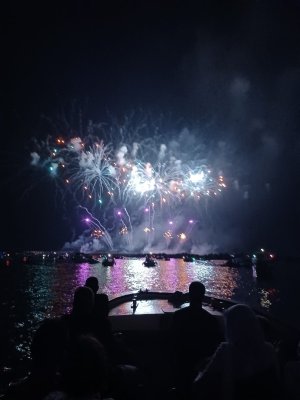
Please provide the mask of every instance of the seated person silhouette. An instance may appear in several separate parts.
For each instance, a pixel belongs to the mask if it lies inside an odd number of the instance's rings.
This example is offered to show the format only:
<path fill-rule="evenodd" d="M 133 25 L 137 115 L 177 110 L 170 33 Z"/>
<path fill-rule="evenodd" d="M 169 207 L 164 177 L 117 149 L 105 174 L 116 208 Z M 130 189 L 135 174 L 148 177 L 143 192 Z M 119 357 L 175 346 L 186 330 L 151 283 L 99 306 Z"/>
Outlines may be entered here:
<path fill-rule="evenodd" d="M 192 399 L 205 398 L 213 398 L 233 400 L 282 399 L 279 375 L 279 365 L 275 350 L 271 344 L 265 341 L 264 335 L 261 323 L 252 310 L 247 305 L 241 304 L 237 304 L 226 310 L 224 314 L 225 322 L 225 329 L 226 341 L 221 343 L 205 369 L 198 374 L 193 384 L 192 395 Z"/>
<path fill-rule="evenodd" d="M 63 315 L 62 320 L 66 325 L 69 331 L 70 339 L 73 339 L 82 334 L 93 334 L 94 332 L 93 316 L 94 304 L 94 293 L 91 288 L 86 286 L 82 286 L 75 289 L 73 300 L 73 306 L 70 314 Z"/>
<path fill-rule="evenodd" d="M 109 299 L 107 294 L 103 293 L 97 293 L 99 289 L 98 277 L 92 276 L 86 279 L 85 286 L 91 288 L 94 293 L 94 305 L 92 314 L 93 324 L 93 328 L 92 330 L 94 335 L 104 346 L 109 357 L 114 363 L 119 364 L 131 362 L 133 361 L 129 351 L 122 341 L 120 335 L 116 334 L 113 334 L 111 323 L 108 317 L 109 311 Z"/>
<path fill-rule="evenodd" d="M 95 300 L 93 310 L 93 334 L 101 343 L 104 346 L 109 362 L 111 378 L 113 382 L 113 397 L 117 400 L 127 400 L 127 398 L 131 400 L 134 398 L 140 376 L 139 372 L 134 365 L 134 361 L 130 349 L 122 342 L 122 336 L 113 333 L 111 323 L 108 317 L 109 311 L 109 299 L 107 294 L 103 293 L 97 293 L 99 289 L 98 277 L 92 276 L 87 279 L 85 285 L 93 290 Z"/>
<path fill-rule="evenodd" d="M 172 332 L 175 361 L 174 365 L 175 367 L 174 376 L 179 397 L 184 397 L 200 368 L 204 368 L 209 358 L 214 352 L 223 338 L 221 326 L 217 318 L 202 307 L 202 303 L 205 295 L 205 286 L 199 281 L 193 281 L 189 287 L 189 306 L 180 309 L 174 312 L 173 317 Z"/>
<path fill-rule="evenodd" d="M 89 288 L 93 291 L 94 295 L 94 304 L 92 314 L 93 333 L 98 340 L 103 344 L 107 352 L 112 356 L 114 348 L 115 342 L 113 335 L 112 330 L 111 324 L 108 318 L 109 306 L 109 300 L 107 295 L 103 293 L 97 293 L 99 289 L 98 277 L 92 276 L 86 279 L 85 286 Z"/>
<path fill-rule="evenodd" d="M 109 310 L 109 300 L 108 296 L 104 293 L 98 293 L 99 287 L 98 277 L 92 276 L 88 278 L 87 277 L 85 284 L 85 286 L 91 288 L 94 293 L 94 298 L 95 300 L 93 313 L 99 317 L 105 318 L 108 316 Z"/>
<path fill-rule="evenodd" d="M 62 371 L 61 387 L 60 390 L 51 392 L 44 400 L 62 400 L 73 399 L 84 400 L 88 399 L 93 400 L 100 399 L 104 399 L 107 393 L 108 388 L 109 372 L 105 351 L 103 346 L 97 339 L 92 336 L 86 335 L 79 335 L 71 345 L 63 366 Z"/>

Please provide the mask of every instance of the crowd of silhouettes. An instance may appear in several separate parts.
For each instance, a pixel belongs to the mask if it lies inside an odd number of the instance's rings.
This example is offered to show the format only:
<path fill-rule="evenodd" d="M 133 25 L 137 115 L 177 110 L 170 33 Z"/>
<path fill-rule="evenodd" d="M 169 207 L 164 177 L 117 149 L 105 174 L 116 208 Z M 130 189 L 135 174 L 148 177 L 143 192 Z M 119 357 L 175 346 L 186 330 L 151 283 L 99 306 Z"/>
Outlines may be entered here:
<path fill-rule="evenodd" d="M 168 344 L 171 348 L 168 364 L 172 373 L 172 381 L 168 391 L 160 394 L 165 398 L 183 400 L 213 399 L 228 400 L 280 399 L 289 400 L 300 399 L 300 361 L 294 347 L 293 351 L 280 352 L 268 340 L 272 340 L 270 327 L 266 318 L 259 318 L 247 305 L 239 304 L 229 307 L 221 318 L 206 310 L 203 304 L 205 299 L 205 287 L 200 281 L 192 281 L 189 287 L 189 305 L 181 308 L 173 313 L 172 322 L 168 328 Z M 98 293 L 99 287 L 98 279 L 92 276 L 87 279 L 85 285 L 77 288 L 74 293 L 72 311 L 57 318 L 44 320 L 34 334 L 31 345 L 31 372 L 24 378 L 11 384 L 3 396 L 3 400 L 19 400 L 23 399 L 40 400 L 91 400 L 112 398 L 116 400 L 143 400 L 153 398 L 153 393 L 147 385 L 147 379 L 139 368 L 130 349 L 118 339 L 113 331 L 109 317 L 109 300 L 106 294 Z"/>

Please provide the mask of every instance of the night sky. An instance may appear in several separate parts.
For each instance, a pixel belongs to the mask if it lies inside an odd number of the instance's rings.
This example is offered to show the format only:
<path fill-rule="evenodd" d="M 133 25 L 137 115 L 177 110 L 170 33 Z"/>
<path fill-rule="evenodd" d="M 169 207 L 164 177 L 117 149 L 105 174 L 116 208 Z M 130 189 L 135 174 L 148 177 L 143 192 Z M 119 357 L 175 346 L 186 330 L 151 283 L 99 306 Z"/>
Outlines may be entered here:
<path fill-rule="evenodd" d="M 174 128 L 178 122 L 189 129 L 195 140 L 209 142 L 210 151 L 222 147 L 227 159 L 225 171 L 229 185 L 223 199 L 208 210 L 211 222 L 209 233 L 201 232 L 208 249 L 223 250 L 248 249 L 267 247 L 278 252 L 295 254 L 299 248 L 300 82 L 300 2 L 296 0 L 268 1 L 251 0 L 205 1 L 119 1 L 103 2 L 94 0 L 54 1 L 36 3 L 13 1 L 2 10 L 1 73 L 1 194 L 2 226 L 0 240 L 0 250 L 41 249 L 61 249 L 65 243 L 76 239 L 83 231 L 72 204 L 62 206 L 60 195 L 46 174 L 33 172 L 29 161 L 33 138 L 41 140 L 50 134 L 55 136 L 61 128 L 62 118 L 74 132 L 83 121 L 107 121 L 111 115 L 120 119 L 133 113 L 165 117 Z"/>

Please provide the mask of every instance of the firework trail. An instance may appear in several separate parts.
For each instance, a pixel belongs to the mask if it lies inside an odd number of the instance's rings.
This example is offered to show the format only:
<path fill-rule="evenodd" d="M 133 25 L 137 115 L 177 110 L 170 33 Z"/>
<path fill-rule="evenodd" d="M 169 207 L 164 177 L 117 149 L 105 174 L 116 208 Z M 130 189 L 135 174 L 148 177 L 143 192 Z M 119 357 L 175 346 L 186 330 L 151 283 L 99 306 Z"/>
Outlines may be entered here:
<path fill-rule="evenodd" d="M 186 128 L 166 140 L 168 133 L 158 128 L 156 124 L 143 121 L 136 124 L 130 124 L 130 119 L 126 117 L 122 124 L 115 123 L 110 126 L 103 124 L 88 124 L 86 135 L 76 136 L 71 135 L 51 137 L 41 143 L 35 142 L 36 147 L 31 154 L 31 167 L 41 167 L 47 171 L 61 188 L 71 194 L 85 216 L 85 221 L 90 225 L 90 237 L 96 238 L 103 243 L 103 247 L 110 249 L 141 249 L 150 246 L 159 240 L 169 245 L 175 240 L 187 242 L 193 226 L 199 218 L 199 211 L 205 200 L 219 195 L 226 186 L 223 174 L 209 165 L 216 164 L 214 159 L 212 163 L 207 160 L 207 152 L 200 140 L 191 142 L 191 136 Z M 174 218 L 183 222 L 170 226 L 169 221 Z M 195 218 L 191 219 L 191 213 L 195 213 Z"/>
<path fill-rule="evenodd" d="M 80 206 L 79 207 L 83 209 L 88 217 L 85 218 L 85 222 L 92 226 L 92 231 L 91 235 L 92 237 L 103 238 L 104 241 L 108 247 L 108 248 L 112 249 L 113 247 L 113 243 L 111 238 L 109 234 L 105 228 L 100 222 L 99 220 L 92 215 L 86 207 Z"/>

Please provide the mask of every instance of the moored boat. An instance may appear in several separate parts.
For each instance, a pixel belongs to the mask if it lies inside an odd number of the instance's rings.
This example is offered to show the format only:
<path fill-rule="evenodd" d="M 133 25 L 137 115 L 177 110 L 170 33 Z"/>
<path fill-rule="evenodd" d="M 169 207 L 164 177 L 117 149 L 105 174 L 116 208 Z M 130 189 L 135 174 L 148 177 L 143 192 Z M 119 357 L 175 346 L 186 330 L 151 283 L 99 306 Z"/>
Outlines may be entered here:
<path fill-rule="evenodd" d="M 229 267 L 242 267 L 251 268 L 253 264 L 253 262 L 250 256 L 247 254 L 243 255 L 232 255 L 227 261 L 225 265 Z"/>
<path fill-rule="evenodd" d="M 194 262 L 194 257 L 191 256 L 193 255 L 187 254 L 183 256 L 183 261 L 188 262 Z"/>
<path fill-rule="evenodd" d="M 115 265 L 115 261 L 114 257 L 113 257 L 109 255 L 105 257 L 104 257 L 102 261 L 102 266 L 113 266 Z"/>
<path fill-rule="evenodd" d="M 256 278 L 262 280 L 268 280 L 272 278 L 275 265 L 275 261 L 276 259 L 275 254 L 271 252 L 264 249 L 259 249 L 261 250 L 253 254 L 252 259 L 254 269 Z"/>
<path fill-rule="evenodd" d="M 147 255 L 144 262 L 143 263 L 144 266 L 149 267 L 154 267 L 158 265 L 158 263 L 151 255 Z"/>
<path fill-rule="evenodd" d="M 158 265 L 158 262 L 156 260 L 152 259 L 148 259 L 148 260 L 146 259 L 143 263 L 144 266 L 149 267 L 154 267 Z"/>

